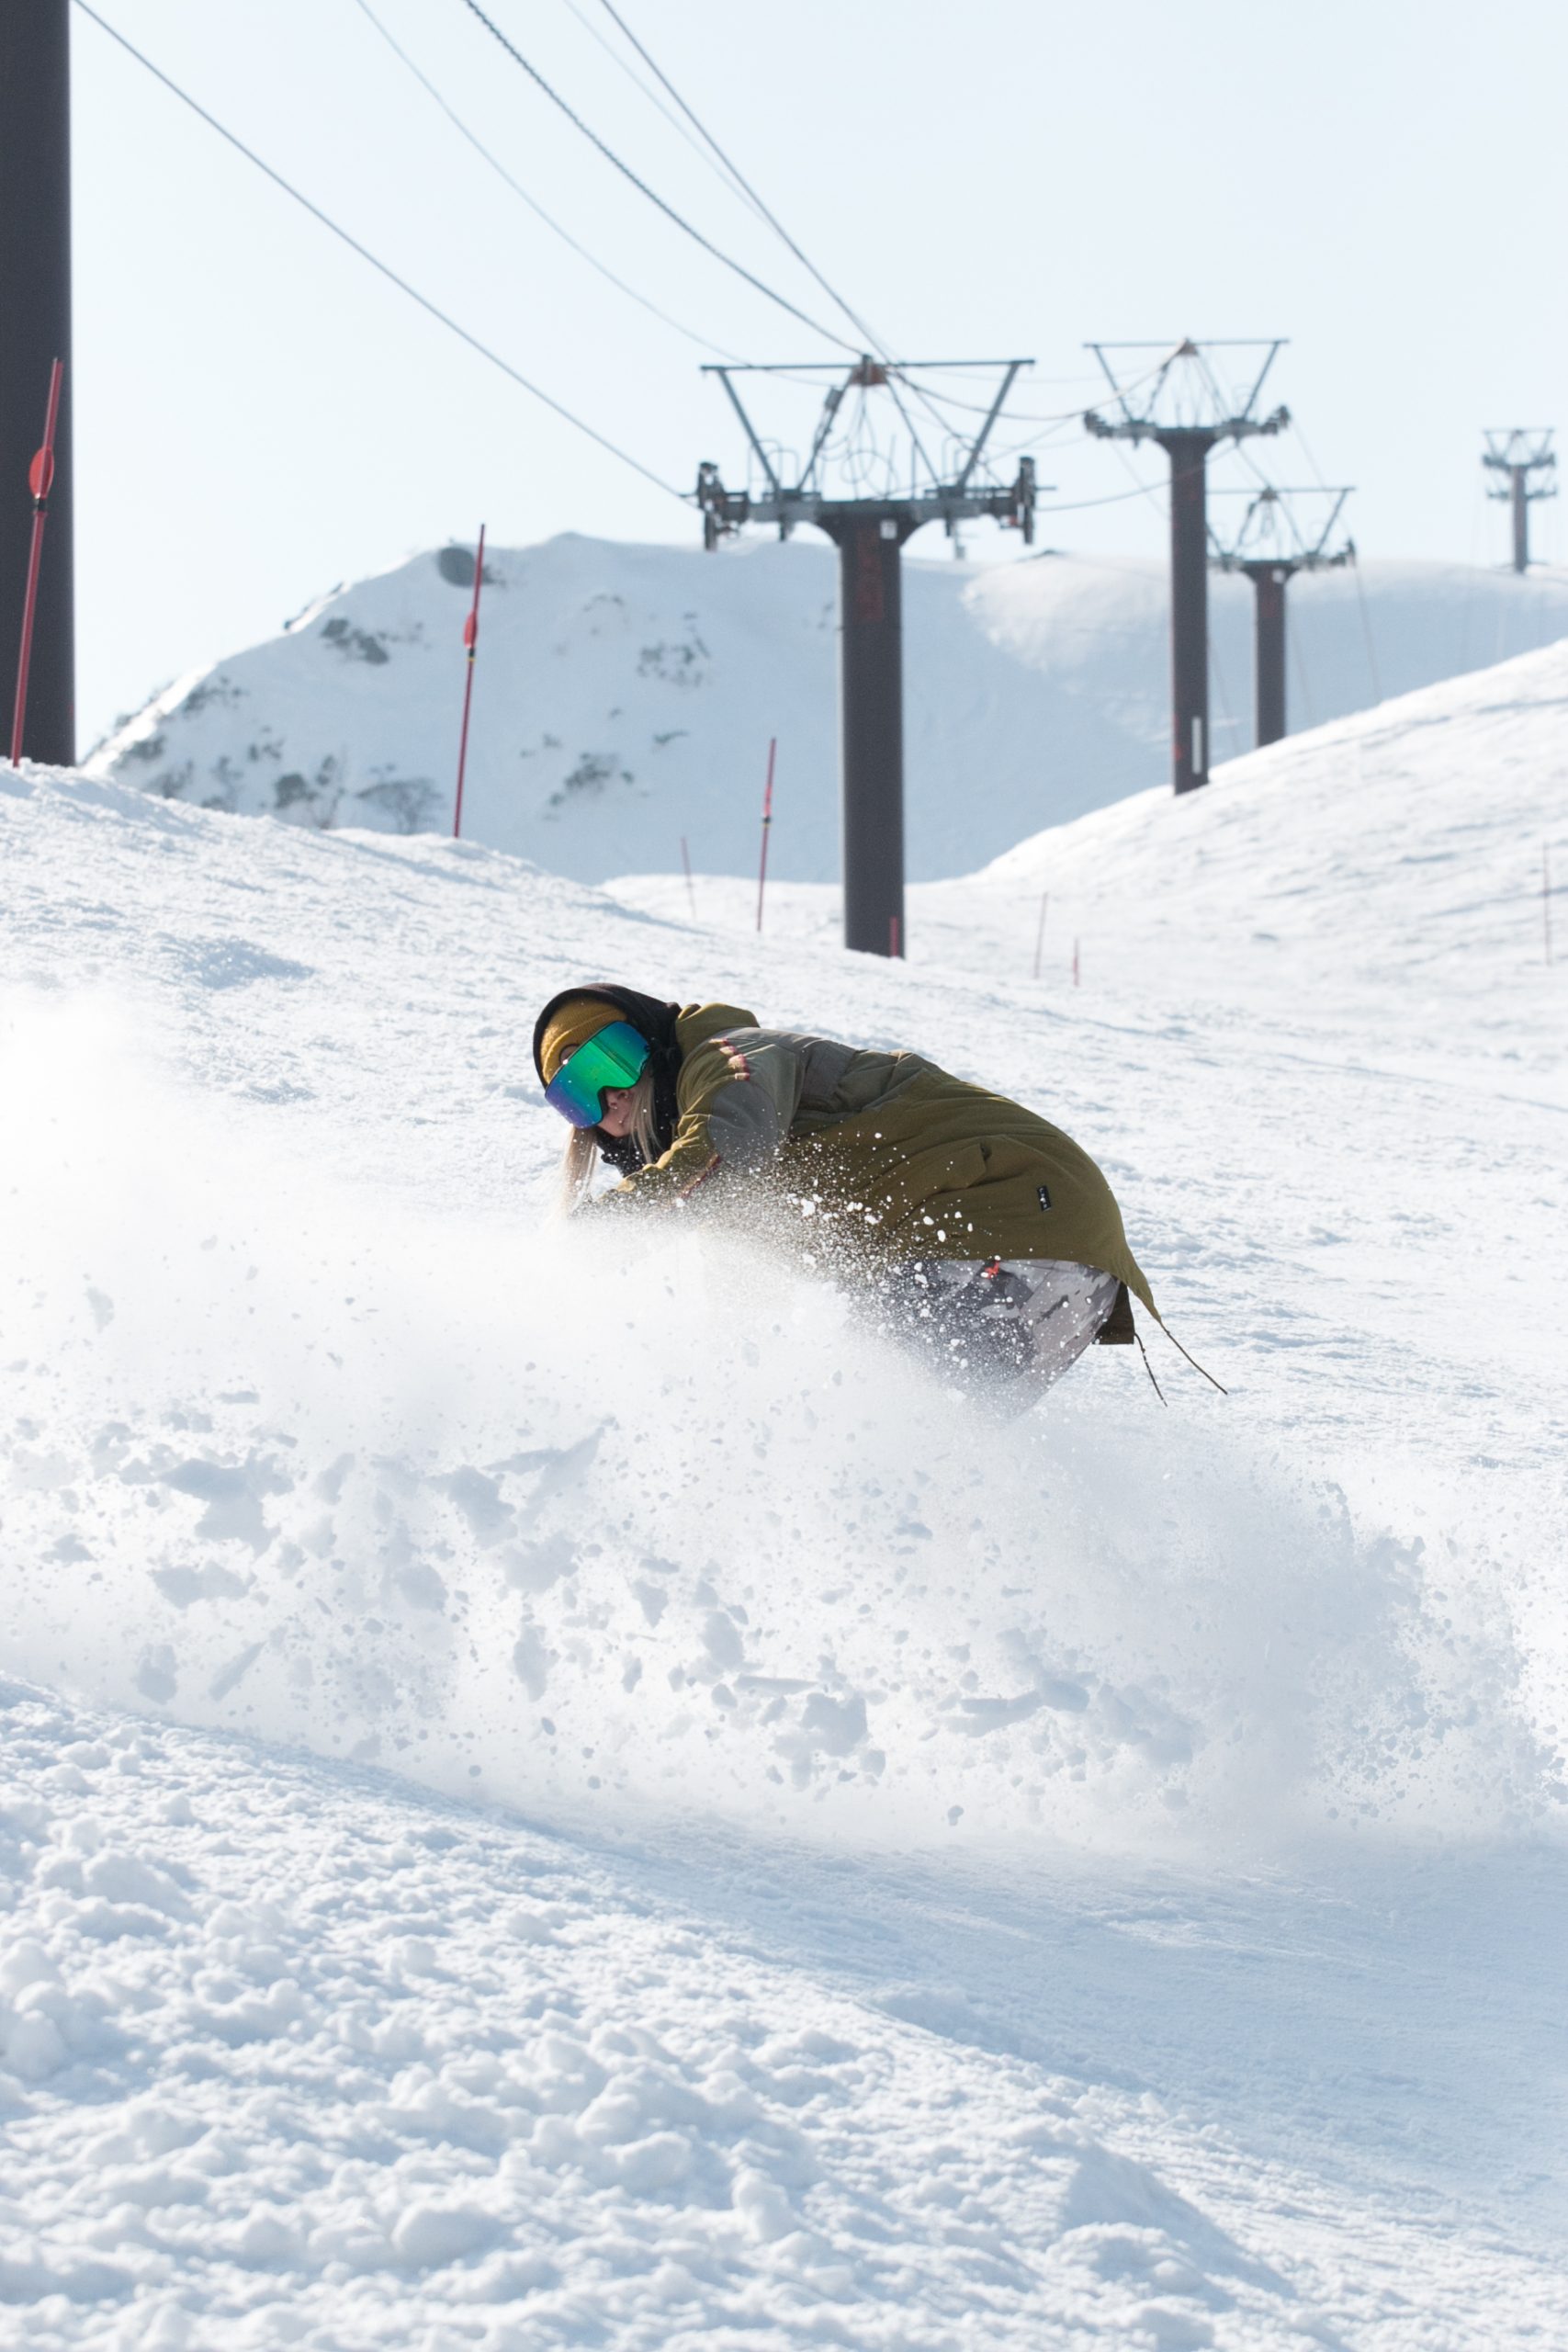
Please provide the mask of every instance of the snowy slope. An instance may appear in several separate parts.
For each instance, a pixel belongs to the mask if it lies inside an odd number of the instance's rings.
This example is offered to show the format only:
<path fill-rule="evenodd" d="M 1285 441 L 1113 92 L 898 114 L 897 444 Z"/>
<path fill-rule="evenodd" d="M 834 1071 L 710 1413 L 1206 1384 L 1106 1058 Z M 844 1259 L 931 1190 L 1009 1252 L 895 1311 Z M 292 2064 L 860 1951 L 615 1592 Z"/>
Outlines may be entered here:
<path fill-rule="evenodd" d="M 698 868 L 742 871 L 754 861 L 765 745 L 776 734 L 781 747 L 773 863 L 781 877 L 827 882 L 839 872 L 836 558 L 821 541 L 751 542 L 719 553 L 565 538 L 489 556 L 464 831 L 579 878 L 680 867 L 682 835 Z M 1031 833 L 1163 780 L 1168 745 L 1166 586 L 1161 565 L 1047 555 L 988 569 L 906 559 L 908 862 L 919 879 L 964 873 Z M 210 807 L 276 813 L 296 823 L 445 831 L 451 821 L 471 552 L 450 548 L 331 594 L 276 639 L 173 686 L 114 735 L 91 760 L 92 772 Z M 1568 576 L 1495 574 L 1432 564 L 1379 563 L 1293 584 L 1291 692 L 1293 724 L 1312 724 L 1568 633 Z M 1251 590 L 1244 581 L 1213 581 L 1214 746 L 1222 757 L 1251 743 Z"/>
<path fill-rule="evenodd" d="M 1162 786 L 1022 841 L 976 874 L 910 890 L 906 937 L 912 960 L 1032 985 L 1038 949 L 1041 1000 L 1060 1005 L 1077 942 L 1080 979 L 1093 1001 L 1253 1012 L 1296 1029 L 1365 1030 L 1373 1007 L 1377 1032 L 1424 1042 L 1434 1062 L 1471 1048 L 1540 1075 L 1561 1069 L 1561 996 L 1544 965 L 1543 852 L 1568 879 L 1568 645 L 1558 645 L 1399 698 L 1226 764 L 1204 790 L 1178 800 Z M 752 931 L 757 914 L 755 877 L 699 876 L 689 896 L 682 876 L 663 874 L 617 878 L 608 888 L 622 902 L 675 917 L 695 903 L 705 922 Z M 828 944 L 840 929 L 837 889 L 770 884 L 764 919 L 773 935 Z"/>
<path fill-rule="evenodd" d="M 909 967 L 661 918 L 476 845 L 235 822 L 107 782 L 0 775 L 9 1448 L 0 1496 L 7 1770 L 2 2091 L 16 2157 L 0 2186 L 0 2276 L 33 2345 L 703 2345 L 1369 2346 L 1371 2352 L 1538 2344 L 1563 2335 L 1558 1961 L 1564 1922 L 1562 1393 L 1560 1008 L 1495 879 L 1561 808 L 1551 654 L 1387 737 L 1357 800 L 1390 845 L 1374 872 L 1334 846 L 1335 733 L 1285 750 L 1307 837 L 1263 826 L 1264 762 L 1190 804 L 1133 804 L 1119 854 L 1172 928 L 1076 993 L 997 959 Z M 532 1010 L 566 978 L 600 970 L 867 1042 L 911 1042 L 1050 1111 L 1103 1158 L 1171 1323 L 1230 1388 L 1221 1398 L 1161 1348 L 1162 1409 L 1129 1351 L 1093 1355 L 1028 1423 L 999 1430 L 851 1334 L 819 1268 L 682 1235 L 646 1252 L 539 1226 L 559 1137 L 527 1069 Z M 1430 927 L 1428 840 L 1466 849 L 1476 900 L 1429 967 L 1363 944 L 1368 894 L 1390 940 Z M 1176 890 L 1207 946 L 1203 991 L 1189 987 Z M 950 925 L 1003 925 L 982 876 Z M 1395 855 L 1398 762 L 1416 802 Z"/>
<path fill-rule="evenodd" d="M 1327 1894 L 1282 1881 L 1197 1882 L 1153 1865 L 1127 1877 L 1043 1852 L 998 1879 L 709 1838 L 682 1864 L 581 1845 L 506 1815 L 433 1802 L 403 1784 L 10 1690 L 4 1722 L 11 1771 L 3 1987 L 11 2164 L 0 2216 L 0 2290 L 27 2346 L 458 2346 L 525 2352 L 585 2342 L 640 2352 L 838 2344 L 897 2352 L 1087 2347 L 1524 2346 L 1559 2340 L 1567 2306 L 1533 2153 L 1540 2126 L 1539 1953 L 1568 1927 L 1549 1865 L 1352 1869 Z M 1501 2218 L 1480 2221 L 1453 2164 L 1458 2132 Z"/>

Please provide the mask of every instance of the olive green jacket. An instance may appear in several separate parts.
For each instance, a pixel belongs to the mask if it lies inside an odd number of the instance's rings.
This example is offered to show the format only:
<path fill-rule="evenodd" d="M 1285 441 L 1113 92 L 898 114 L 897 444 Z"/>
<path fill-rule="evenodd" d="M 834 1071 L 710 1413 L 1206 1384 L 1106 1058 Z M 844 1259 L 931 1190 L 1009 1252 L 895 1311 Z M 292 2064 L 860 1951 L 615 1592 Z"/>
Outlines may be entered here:
<path fill-rule="evenodd" d="M 810 1204 L 849 1256 L 873 1267 L 923 1258 L 1059 1260 L 1087 1264 L 1115 1275 L 1154 1314 L 1150 1289 L 1127 1244 L 1119 1206 L 1100 1169 L 1066 1134 L 1007 1098 L 953 1078 L 916 1054 L 866 1052 L 812 1035 L 763 1029 L 741 1008 L 712 1004 L 685 1007 L 677 1020 L 679 1125 L 670 1149 L 592 1203 L 593 1206 L 707 1200 L 710 1188 L 769 1170 L 784 1194 Z"/>

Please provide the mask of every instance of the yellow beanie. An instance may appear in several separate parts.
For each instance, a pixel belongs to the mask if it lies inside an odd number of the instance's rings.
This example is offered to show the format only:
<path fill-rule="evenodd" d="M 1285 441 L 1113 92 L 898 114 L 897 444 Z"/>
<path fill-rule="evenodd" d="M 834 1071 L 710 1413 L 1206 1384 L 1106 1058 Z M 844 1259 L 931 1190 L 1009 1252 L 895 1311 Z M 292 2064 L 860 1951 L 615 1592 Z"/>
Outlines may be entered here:
<path fill-rule="evenodd" d="M 551 1083 L 567 1059 L 604 1027 L 626 1019 L 623 1010 L 610 1001 L 585 994 L 570 998 L 558 1008 L 547 1025 L 540 1046 L 540 1057 L 546 1086 Z"/>

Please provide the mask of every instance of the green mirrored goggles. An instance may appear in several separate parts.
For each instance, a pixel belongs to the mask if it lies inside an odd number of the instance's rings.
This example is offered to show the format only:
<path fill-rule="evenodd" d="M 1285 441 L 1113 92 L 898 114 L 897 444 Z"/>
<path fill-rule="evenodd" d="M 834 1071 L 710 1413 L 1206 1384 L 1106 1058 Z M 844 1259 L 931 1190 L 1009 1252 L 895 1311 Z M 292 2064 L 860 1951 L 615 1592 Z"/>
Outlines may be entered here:
<path fill-rule="evenodd" d="M 648 1062 L 650 1049 L 648 1041 L 628 1022 L 611 1023 L 570 1056 L 545 1090 L 546 1101 L 574 1126 L 584 1128 L 598 1125 L 604 1115 L 603 1093 L 609 1089 L 626 1090 L 636 1084 Z"/>

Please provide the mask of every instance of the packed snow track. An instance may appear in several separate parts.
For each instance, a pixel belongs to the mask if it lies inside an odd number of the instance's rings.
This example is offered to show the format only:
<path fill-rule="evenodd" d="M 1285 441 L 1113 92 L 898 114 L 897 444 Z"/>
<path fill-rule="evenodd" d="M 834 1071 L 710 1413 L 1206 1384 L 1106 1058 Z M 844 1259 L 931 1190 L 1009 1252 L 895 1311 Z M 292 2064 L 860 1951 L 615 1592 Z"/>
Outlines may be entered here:
<path fill-rule="evenodd" d="M 1561 995 L 1506 892 L 1561 806 L 1562 659 L 1554 650 L 1345 726 L 1355 737 L 1369 880 L 1348 888 L 1325 842 L 1345 736 L 1297 740 L 1218 780 L 1198 815 L 1151 798 L 1023 845 L 1024 882 L 1120 865 L 1156 911 L 1120 969 L 1074 991 L 1010 967 L 1014 882 L 942 885 L 923 967 L 844 957 L 797 899 L 795 941 L 761 944 L 465 845 L 242 822 L 68 775 L 0 777 L 8 1447 L 0 1497 L 6 1799 L 0 1952 L 0 2288 L 29 2346 L 538 2347 L 1197 2346 L 1460 2352 L 1564 2336 L 1555 1959 L 1565 1929 L 1561 1329 L 1548 1237 L 1562 1165 Z M 533 1010 L 570 978 L 600 974 L 874 1044 L 910 1043 L 1047 1111 L 1102 1159 L 1167 1316 L 1232 1393 L 1209 1390 L 1151 1330 L 1167 1409 L 1129 1350 L 1092 1352 L 1043 1411 L 1000 1426 L 856 1330 L 798 1209 L 760 1237 L 590 1235 L 548 1221 L 557 1134 L 528 1065 Z M 1450 917 L 1394 814 L 1417 762 L 1422 827 L 1491 880 Z M 1488 709 L 1507 757 L 1482 798 L 1472 775 Z M 1283 919 L 1258 922 L 1265 839 Z M 1199 982 L 1178 903 L 1208 942 Z"/>

